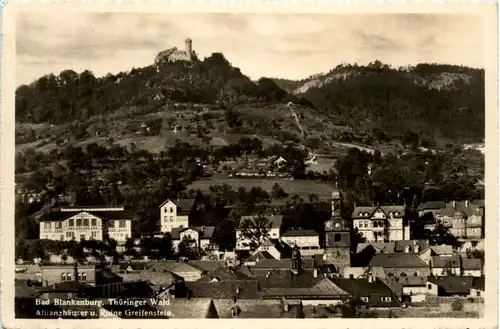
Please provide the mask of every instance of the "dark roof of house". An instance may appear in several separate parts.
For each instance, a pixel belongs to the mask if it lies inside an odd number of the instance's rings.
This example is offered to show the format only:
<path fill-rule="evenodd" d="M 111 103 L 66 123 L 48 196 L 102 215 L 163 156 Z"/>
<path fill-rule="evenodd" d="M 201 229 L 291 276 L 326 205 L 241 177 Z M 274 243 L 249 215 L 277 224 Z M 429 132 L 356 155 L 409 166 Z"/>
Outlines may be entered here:
<path fill-rule="evenodd" d="M 482 268 L 482 263 L 481 259 L 470 258 L 463 258 L 462 261 L 462 266 L 463 270 L 481 270 Z"/>
<path fill-rule="evenodd" d="M 137 211 L 130 209 L 126 209 L 122 211 L 69 211 L 71 212 L 65 211 L 64 212 L 58 211 L 52 211 L 48 213 L 42 215 L 39 220 L 43 222 L 44 221 L 63 221 L 71 217 L 84 212 L 91 214 L 105 220 L 132 220 L 136 219 Z"/>
<path fill-rule="evenodd" d="M 446 268 L 444 267 L 460 268 L 460 256 L 458 255 L 453 255 L 451 256 L 435 256 L 431 257 L 431 261 L 432 267 L 437 268 Z"/>
<path fill-rule="evenodd" d="M 270 225 L 270 228 L 276 228 L 280 229 L 283 218 L 283 216 L 281 215 L 273 215 L 269 216 L 264 216 L 268 221 Z M 246 220 L 250 220 L 252 221 L 259 216 L 255 215 L 251 215 L 253 216 L 242 216 L 240 222 L 240 228 Z"/>
<path fill-rule="evenodd" d="M 308 236 L 319 236 L 319 235 L 316 231 L 312 230 L 288 230 L 281 234 L 282 237 L 287 237 Z"/>
<path fill-rule="evenodd" d="M 398 296 L 402 296 L 403 291 L 403 287 L 421 287 L 426 286 L 427 280 L 427 276 L 411 276 L 401 277 L 395 276 L 393 277 L 385 277 L 382 281 Z"/>
<path fill-rule="evenodd" d="M 365 278 L 361 278 L 357 279 L 332 279 L 333 283 L 343 290 L 351 294 L 356 297 L 369 297 L 373 295 L 383 297 L 393 297 L 390 303 L 381 302 L 380 298 L 369 298 L 368 305 L 372 307 L 389 307 L 396 307 L 400 305 L 400 304 L 393 292 L 387 285 L 378 278 L 374 278 L 373 282 L 369 282 L 369 279 Z"/>
<path fill-rule="evenodd" d="M 164 307 L 173 313 L 172 317 L 176 318 L 185 319 L 208 318 L 219 318 L 218 314 L 213 301 L 211 298 L 197 298 L 195 299 L 171 299 L 170 305 Z"/>
<path fill-rule="evenodd" d="M 195 199 L 167 199 L 158 207 L 161 207 L 167 203 L 167 202 L 171 201 L 180 209 L 177 209 L 177 213 L 189 213 L 192 209 L 194 205 L 195 201 Z"/>
<path fill-rule="evenodd" d="M 395 242 L 366 242 L 362 243 L 357 244 L 357 253 L 360 253 L 368 247 L 370 246 L 374 248 L 376 250 L 378 250 L 383 253 L 394 253 L 395 251 Z"/>
<path fill-rule="evenodd" d="M 225 261 L 215 261 L 195 260 L 191 260 L 187 263 L 203 272 L 204 271 L 209 272 L 214 270 L 222 266 L 225 266 Z"/>
<path fill-rule="evenodd" d="M 15 297 L 18 298 L 35 298 L 39 296 L 40 294 L 37 290 L 37 288 L 33 286 L 29 286 L 27 280 L 17 280 L 16 278 L 15 283 Z"/>
<path fill-rule="evenodd" d="M 171 238 L 174 240 L 179 240 L 180 238 L 180 234 L 185 231 L 190 229 L 194 230 L 200 234 L 200 239 L 211 239 L 214 237 L 215 227 L 213 226 L 200 226 L 196 227 L 176 228 L 172 228 L 171 234 Z"/>
<path fill-rule="evenodd" d="M 191 294 L 190 297 L 195 298 L 230 298 L 237 297 L 241 299 L 256 299 L 260 298 L 259 289 L 259 284 L 257 280 L 233 280 L 210 282 L 198 280 L 194 282 L 185 282 Z"/>
<path fill-rule="evenodd" d="M 473 281 L 474 277 L 470 276 L 438 276 L 440 277 L 433 276 L 428 277 L 428 281 L 437 285 L 445 292 L 451 294 L 469 294 L 470 289 L 473 285 Z"/>
<path fill-rule="evenodd" d="M 425 210 L 444 209 L 446 206 L 446 202 L 444 201 L 428 201 L 418 205 L 417 210 L 420 211 Z"/>
<path fill-rule="evenodd" d="M 479 200 L 474 200 L 471 202 L 479 207 L 484 208 L 485 206 L 485 200 L 483 199 L 477 199 Z"/>
<path fill-rule="evenodd" d="M 392 212 L 395 218 L 404 218 L 406 211 L 406 206 L 362 206 L 360 207 L 356 207 L 353 211 L 351 217 L 353 219 L 371 218 L 376 211 L 380 209 L 385 215 L 389 217 Z"/>
<path fill-rule="evenodd" d="M 147 268 L 148 264 L 149 263 L 141 262 L 131 262 L 127 263 L 122 263 L 119 265 L 119 269 L 121 270 L 125 270 L 129 268 L 129 266 L 132 270 L 137 271 L 141 271 L 146 268 Z"/>
<path fill-rule="evenodd" d="M 327 278 L 317 280 L 314 284 L 309 287 L 305 287 L 271 288 L 265 288 L 262 293 L 262 297 L 280 297 L 297 298 L 309 296 L 311 297 L 318 296 L 326 297 L 347 298 L 351 295 L 340 288 Z"/>
<path fill-rule="evenodd" d="M 261 260 L 270 259 L 276 259 L 267 251 L 257 251 L 244 260 L 245 264 L 247 262 L 260 262 Z"/>
<path fill-rule="evenodd" d="M 454 214 L 459 211 L 463 212 L 467 217 L 476 216 L 480 217 L 481 216 L 480 207 L 476 205 L 471 202 L 461 201 L 457 201 L 453 202 L 449 202 L 446 207 L 441 213 L 441 215 L 451 217 L 453 217 Z"/>
<path fill-rule="evenodd" d="M 398 240 L 400 241 L 395 241 L 395 252 L 404 252 L 407 245 L 411 248 L 410 250 L 412 253 L 415 249 L 415 245 L 419 247 L 419 251 L 421 251 L 428 248 L 430 245 L 428 240 Z"/>
<path fill-rule="evenodd" d="M 297 275 L 290 270 L 282 270 L 266 271 L 254 271 L 255 276 L 258 277 L 259 284 L 261 289 L 268 288 L 309 288 L 322 278 L 315 278 L 313 270 L 301 270 Z"/>
<path fill-rule="evenodd" d="M 209 272 L 202 277 L 196 281 L 203 282 L 209 282 L 215 278 L 219 281 L 238 280 L 248 280 L 252 279 L 252 277 L 242 272 L 237 269 L 233 269 L 229 267 L 221 267 Z"/>
<path fill-rule="evenodd" d="M 473 288 L 475 289 L 484 291 L 485 289 L 485 276 L 480 276 L 482 277 L 474 277 L 472 287 Z"/>
<path fill-rule="evenodd" d="M 416 255 L 412 253 L 382 253 L 378 254 L 375 254 L 369 264 L 370 267 L 396 268 L 402 268 L 411 267 L 409 268 L 416 267 L 414 268 L 429 267 L 426 263 Z"/>
<path fill-rule="evenodd" d="M 292 259 L 288 258 L 272 259 L 263 259 L 258 262 L 257 261 L 253 267 L 252 265 L 252 270 L 263 269 L 269 270 L 276 269 L 292 269 Z M 313 268 L 314 264 L 314 258 L 301 258 L 301 265 L 302 269 L 308 269 Z"/>

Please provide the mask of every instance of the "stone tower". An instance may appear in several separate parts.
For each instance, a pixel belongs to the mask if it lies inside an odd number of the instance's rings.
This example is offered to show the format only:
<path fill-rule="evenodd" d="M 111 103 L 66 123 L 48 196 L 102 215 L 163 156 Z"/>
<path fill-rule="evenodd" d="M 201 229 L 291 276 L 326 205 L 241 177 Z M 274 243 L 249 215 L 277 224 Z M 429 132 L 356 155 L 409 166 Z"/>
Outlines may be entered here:
<path fill-rule="evenodd" d="M 332 193 L 331 206 L 331 213 L 332 211 L 331 219 L 325 222 L 325 256 L 328 263 L 335 265 L 340 275 L 343 275 L 344 267 L 351 267 L 351 229 L 349 221 L 343 218 L 342 217 L 342 196 L 337 185 Z"/>
<path fill-rule="evenodd" d="M 192 58 L 192 40 L 190 38 L 186 38 L 185 41 L 185 47 L 186 55 L 187 55 L 189 60 L 193 59 Z"/>

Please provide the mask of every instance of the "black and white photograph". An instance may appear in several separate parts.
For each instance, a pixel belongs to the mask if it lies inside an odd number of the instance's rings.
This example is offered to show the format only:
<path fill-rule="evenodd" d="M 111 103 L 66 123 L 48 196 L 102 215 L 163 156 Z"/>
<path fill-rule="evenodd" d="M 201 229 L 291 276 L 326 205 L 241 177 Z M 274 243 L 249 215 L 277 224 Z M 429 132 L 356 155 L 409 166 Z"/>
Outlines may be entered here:
<path fill-rule="evenodd" d="M 408 325 L 417 325 L 412 318 L 459 321 L 496 318 L 497 285 L 497 138 L 496 77 L 496 5 L 467 4 L 467 9 L 405 12 L 368 10 L 334 11 L 181 11 L 120 11 L 120 4 L 109 10 L 74 9 L 48 4 L 41 8 L 24 5 L 11 14 L 12 65 L 1 76 L 12 84 L 11 105 L 4 106 L 3 127 L 9 128 L 12 154 L 2 152 L 3 165 L 12 160 L 11 178 L 2 182 L 2 253 L 13 253 L 12 262 L 2 259 L 2 271 L 13 272 L 0 286 L 13 292 L 3 303 L 10 303 L 15 320 L 31 320 L 46 328 L 64 320 L 179 319 L 404 319 Z"/>

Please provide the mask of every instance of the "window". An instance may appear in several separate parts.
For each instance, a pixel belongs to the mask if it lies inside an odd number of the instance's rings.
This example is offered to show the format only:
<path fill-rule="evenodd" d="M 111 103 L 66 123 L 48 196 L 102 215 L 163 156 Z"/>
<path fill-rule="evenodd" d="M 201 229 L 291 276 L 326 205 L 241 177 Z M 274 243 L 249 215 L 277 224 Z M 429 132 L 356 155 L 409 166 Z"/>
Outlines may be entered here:
<path fill-rule="evenodd" d="M 339 234 L 335 234 L 334 237 L 334 241 L 336 242 L 340 242 L 341 240 L 341 235 Z"/>
<path fill-rule="evenodd" d="M 174 221 L 174 217 L 172 216 L 170 216 L 170 221 L 173 222 Z"/>
<path fill-rule="evenodd" d="M 381 301 L 384 302 L 391 302 L 391 297 L 381 297 Z"/>
<path fill-rule="evenodd" d="M 62 222 L 56 222 L 55 225 L 56 230 L 57 229 L 61 229 L 62 227 Z"/>
<path fill-rule="evenodd" d="M 78 273 L 78 277 L 80 281 L 85 281 L 87 280 L 87 276 L 86 273 Z"/>
<path fill-rule="evenodd" d="M 64 240 L 64 235 L 60 235 L 60 239 L 61 241 Z"/>
<path fill-rule="evenodd" d="M 92 238 L 96 238 L 97 237 L 97 233 L 99 232 L 93 231 L 91 233 Z"/>
<path fill-rule="evenodd" d="M 66 273 L 62 273 L 61 276 L 61 281 L 66 281 Z"/>
<path fill-rule="evenodd" d="M 76 221 L 76 226 L 82 226 L 82 219 L 81 218 L 77 218 Z"/>
<path fill-rule="evenodd" d="M 403 272 L 399 275 L 405 277 L 408 275 L 404 272 Z"/>
<path fill-rule="evenodd" d="M 120 220 L 119 223 L 119 227 L 121 228 L 125 228 L 126 226 L 126 221 L 124 220 Z"/>
<path fill-rule="evenodd" d="M 85 240 L 85 235 L 83 234 L 81 235 L 80 236 L 80 240 Z"/>
<path fill-rule="evenodd" d="M 72 227 L 74 226 L 74 219 L 69 219 L 69 226 Z"/>
<path fill-rule="evenodd" d="M 89 226 L 89 219 L 88 218 L 84 218 L 83 222 L 84 220 L 84 224 L 82 225 L 86 226 Z"/>
<path fill-rule="evenodd" d="M 478 290 L 476 294 L 477 294 L 477 297 L 481 297 L 481 292 Z"/>
<path fill-rule="evenodd" d="M 412 275 L 417 276 L 420 274 L 417 272 L 416 272 Z"/>
<path fill-rule="evenodd" d="M 373 222 L 373 227 L 376 228 L 374 227 L 378 227 L 378 222 L 376 221 Z"/>
<path fill-rule="evenodd" d="M 352 274 L 350 274 L 349 277 L 349 279 L 354 279 L 354 275 Z"/>
<path fill-rule="evenodd" d="M 174 211 L 173 207 L 171 207 L 170 210 L 171 213 L 175 212 Z"/>
<path fill-rule="evenodd" d="M 51 223 L 49 222 L 45 222 L 44 225 L 44 229 L 51 229 Z"/>
<path fill-rule="evenodd" d="M 369 298 L 367 297 L 360 297 L 360 300 L 363 302 L 367 303 L 369 300 Z"/>
<path fill-rule="evenodd" d="M 432 289 L 432 285 L 431 284 L 427 284 L 427 288 L 428 290 Z"/>
<path fill-rule="evenodd" d="M 128 239 L 129 238 L 128 234 L 125 234 L 125 239 Z"/>
<path fill-rule="evenodd" d="M 392 277 L 395 275 L 391 272 L 388 272 L 387 276 Z"/>
<path fill-rule="evenodd" d="M 66 273 L 66 279 L 67 281 L 71 281 L 72 279 L 72 274 L 70 273 Z"/>

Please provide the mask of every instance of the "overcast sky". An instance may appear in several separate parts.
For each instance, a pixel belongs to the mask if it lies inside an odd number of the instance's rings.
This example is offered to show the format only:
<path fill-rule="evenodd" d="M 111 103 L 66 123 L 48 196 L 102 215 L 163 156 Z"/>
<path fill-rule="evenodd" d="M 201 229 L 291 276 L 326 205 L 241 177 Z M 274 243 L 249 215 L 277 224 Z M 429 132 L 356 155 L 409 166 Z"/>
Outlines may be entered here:
<path fill-rule="evenodd" d="M 28 83 L 47 73 L 57 73 L 66 69 L 72 69 L 78 72 L 88 69 L 98 76 L 150 65 L 159 51 L 176 46 L 183 49 L 185 36 L 193 39 L 193 47 L 202 59 L 214 52 L 222 52 L 231 63 L 254 80 L 262 76 L 298 79 L 317 73 L 326 72 L 342 62 L 366 64 L 376 59 L 392 65 L 402 65 L 433 62 L 483 67 L 483 53 L 481 17 L 476 15 L 408 14 L 264 14 L 160 14 L 75 12 L 56 16 L 45 11 L 18 14 L 16 29 L 16 85 Z"/>

